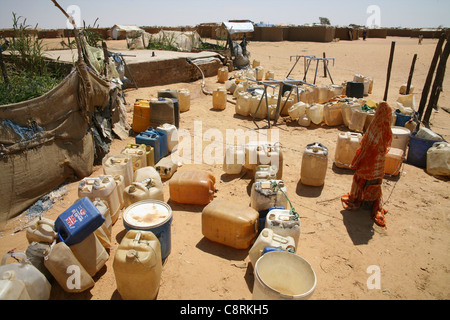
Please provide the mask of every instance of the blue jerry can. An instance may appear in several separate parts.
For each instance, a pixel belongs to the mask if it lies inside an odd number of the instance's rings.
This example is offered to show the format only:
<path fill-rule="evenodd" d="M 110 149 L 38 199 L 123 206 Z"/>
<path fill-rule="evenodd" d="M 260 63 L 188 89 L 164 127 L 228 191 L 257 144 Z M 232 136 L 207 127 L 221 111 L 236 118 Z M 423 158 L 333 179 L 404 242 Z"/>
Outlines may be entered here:
<path fill-rule="evenodd" d="M 64 242 L 69 246 L 78 243 L 82 241 L 104 223 L 105 219 L 104 217 L 88 197 L 83 197 L 76 202 L 64 212 L 59 215 L 54 224 L 54 229 L 57 233 L 60 240 Z"/>
<path fill-rule="evenodd" d="M 160 138 L 160 159 L 164 158 L 165 157 L 169 154 L 168 147 L 168 140 L 167 133 L 162 131 L 160 131 L 151 127 L 150 127 L 144 132 L 157 134 Z M 157 161 L 155 159 L 155 165 Z"/>
<path fill-rule="evenodd" d="M 152 146 L 154 149 L 154 162 L 155 164 L 160 160 L 161 156 L 161 139 L 159 135 L 155 132 L 151 132 L 147 130 L 145 131 L 140 133 L 135 137 L 136 144 L 143 144 Z"/>

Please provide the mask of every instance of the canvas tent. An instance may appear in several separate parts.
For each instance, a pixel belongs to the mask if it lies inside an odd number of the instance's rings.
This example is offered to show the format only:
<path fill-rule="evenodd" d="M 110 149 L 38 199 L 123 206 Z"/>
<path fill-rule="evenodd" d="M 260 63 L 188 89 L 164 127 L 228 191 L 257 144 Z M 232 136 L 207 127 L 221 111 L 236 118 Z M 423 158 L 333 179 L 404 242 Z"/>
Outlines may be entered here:
<path fill-rule="evenodd" d="M 161 30 L 158 34 L 153 34 L 143 33 L 143 43 L 144 47 L 147 47 L 150 40 L 157 41 L 172 45 L 176 47 L 180 51 L 190 52 L 193 48 L 197 48 L 201 43 L 201 39 L 199 34 L 195 31 L 183 32 L 179 31 L 175 31 Z"/>
<path fill-rule="evenodd" d="M 145 31 L 144 30 L 135 25 L 114 25 L 112 29 L 112 39 L 115 40 L 122 40 L 127 38 L 128 37 L 130 38 L 135 37 L 143 33 Z"/>

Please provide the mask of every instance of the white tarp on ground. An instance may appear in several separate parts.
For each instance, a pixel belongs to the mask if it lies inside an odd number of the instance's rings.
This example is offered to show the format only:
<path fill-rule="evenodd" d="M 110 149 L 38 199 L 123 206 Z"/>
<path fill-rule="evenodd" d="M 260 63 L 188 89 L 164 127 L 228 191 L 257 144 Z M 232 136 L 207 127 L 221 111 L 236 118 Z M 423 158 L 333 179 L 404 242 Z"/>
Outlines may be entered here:
<path fill-rule="evenodd" d="M 254 27 L 252 23 L 250 22 L 223 22 L 224 25 L 230 34 L 239 33 L 243 33 L 254 32 Z"/>

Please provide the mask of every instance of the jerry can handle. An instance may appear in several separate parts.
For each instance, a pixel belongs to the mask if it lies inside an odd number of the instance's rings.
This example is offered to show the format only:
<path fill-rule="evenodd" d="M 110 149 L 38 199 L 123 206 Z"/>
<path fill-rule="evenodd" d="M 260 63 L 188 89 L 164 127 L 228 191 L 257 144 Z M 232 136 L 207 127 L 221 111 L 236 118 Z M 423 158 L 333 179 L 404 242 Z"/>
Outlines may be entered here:
<path fill-rule="evenodd" d="M 24 260 L 21 261 L 21 263 L 27 262 L 28 264 L 28 260 L 25 254 L 25 253 L 20 252 L 14 253 L 16 252 L 9 252 L 11 253 L 6 253 L 3 257 L 1 263 L 1 265 L 4 265 L 8 257 L 14 257 L 12 258 L 20 257 Z"/>

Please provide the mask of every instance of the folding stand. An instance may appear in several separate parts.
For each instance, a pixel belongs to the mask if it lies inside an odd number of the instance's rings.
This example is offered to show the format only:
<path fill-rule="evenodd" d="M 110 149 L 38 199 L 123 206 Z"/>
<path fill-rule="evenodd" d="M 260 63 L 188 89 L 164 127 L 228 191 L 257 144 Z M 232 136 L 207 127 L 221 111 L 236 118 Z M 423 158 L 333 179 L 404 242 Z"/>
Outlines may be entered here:
<path fill-rule="evenodd" d="M 275 125 L 278 120 L 280 112 L 280 107 L 281 101 L 283 94 L 283 87 L 287 86 L 296 88 L 297 92 L 297 103 L 299 100 L 299 85 L 305 85 L 315 86 L 315 85 L 307 83 L 301 80 L 297 80 L 288 78 L 284 81 L 271 79 L 263 81 L 258 81 L 253 79 L 247 78 L 247 80 L 255 82 L 260 85 L 264 85 L 264 91 L 258 104 L 255 114 L 256 114 L 260 107 L 262 102 L 264 98 L 266 102 L 268 126 L 270 130 L 271 127 L 269 107 L 267 93 L 267 87 L 271 87 L 274 88 L 279 87 L 278 99 L 275 117 L 273 124 Z M 281 109 L 283 110 L 292 91 L 293 90 L 289 90 L 289 94 Z M 259 128 L 255 121 L 255 117 L 253 114 L 253 121 L 258 128 Z"/>
<path fill-rule="evenodd" d="M 307 70 L 306 69 L 304 80 L 306 80 L 306 75 L 308 71 L 311 61 L 315 60 L 316 61 L 317 61 L 316 67 L 314 80 L 314 84 L 316 83 L 317 73 L 320 61 L 323 61 L 325 70 L 326 70 L 326 74 L 329 76 L 332 83 L 333 85 L 334 83 L 329 70 L 328 65 L 329 60 L 333 60 L 333 67 L 334 65 L 335 58 L 322 58 L 312 57 L 308 59 L 308 63 Z"/>

